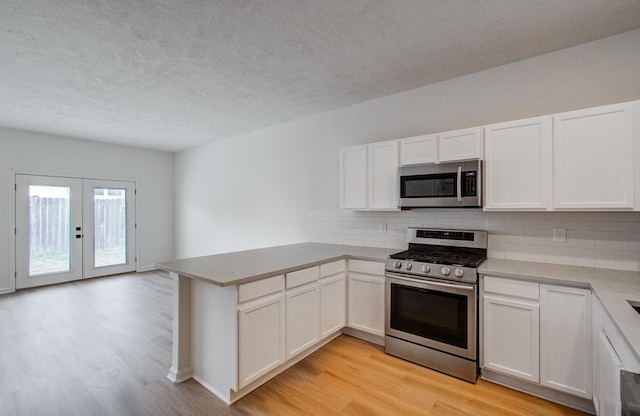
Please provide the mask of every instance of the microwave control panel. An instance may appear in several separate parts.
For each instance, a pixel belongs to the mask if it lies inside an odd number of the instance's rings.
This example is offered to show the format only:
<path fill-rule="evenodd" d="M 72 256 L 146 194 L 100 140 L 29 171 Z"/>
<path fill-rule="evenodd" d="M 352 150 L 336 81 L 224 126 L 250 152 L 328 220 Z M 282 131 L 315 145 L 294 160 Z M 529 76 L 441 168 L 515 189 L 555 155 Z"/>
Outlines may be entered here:
<path fill-rule="evenodd" d="M 462 173 L 462 196 L 477 196 L 477 171 L 467 171 Z"/>

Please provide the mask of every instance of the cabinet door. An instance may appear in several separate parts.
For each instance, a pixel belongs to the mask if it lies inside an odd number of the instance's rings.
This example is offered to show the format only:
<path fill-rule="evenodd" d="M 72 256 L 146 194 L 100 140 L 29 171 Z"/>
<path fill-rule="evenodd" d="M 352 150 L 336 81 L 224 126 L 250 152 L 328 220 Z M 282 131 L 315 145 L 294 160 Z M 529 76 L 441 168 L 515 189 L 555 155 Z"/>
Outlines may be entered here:
<path fill-rule="evenodd" d="M 474 128 L 470 129 L 458 130 L 439 134 L 439 162 L 466 160 L 471 159 L 482 159 L 483 155 L 483 151 L 482 128 Z"/>
<path fill-rule="evenodd" d="M 483 347 L 484 353 L 484 367 L 497 372 L 534 382 L 539 382 L 539 304 L 532 302 L 485 295 L 483 305 L 484 321 Z"/>
<path fill-rule="evenodd" d="M 400 165 L 409 165 L 429 163 L 436 163 L 438 156 L 437 135 L 423 135 L 425 136 L 420 136 L 403 139 L 400 142 Z"/>
<path fill-rule="evenodd" d="M 346 285 L 344 272 L 339 275 L 320 280 L 320 339 L 328 336 L 344 327 L 346 322 Z"/>
<path fill-rule="evenodd" d="M 287 359 L 291 358 L 319 341 L 319 287 L 317 282 L 286 293 L 286 353 Z"/>
<path fill-rule="evenodd" d="M 398 210 L 398 188 L 399 184 L 398 173 L 398 140 L 390 141 L 372 144 L 368 146 L 368 155 L 369 209 L 376 210 Z"/>
<path fill-rule="evenodd" d="M 553 117 L 553 164 L 554 208 L 571 209 L 575 208 L 598 209 L 633 208 L 633 125 L 632 120 L 633 104 L 626 103 L 560 114 Z"/>
<path fill-rule="evenodd" d="M 368 204 L 367 195 L 367 146 L 355 146 L 341 149 L 341 208 L 348 209 L 366 209 Z"/>
<path fill-rule="evenodd" d="M 587 398 L 592 398 L 592 378 L 591 303 L 591 294 L 590 290 L 550 285 L 540 285 L 540 311 L 541 315 L 540 336 L 540 358 L 541 362 L 540 377 L 541 384 L 559 390 L 575 395 Z"/>
<path fill-rule="evenodd" d="M 485 210 L 534 209 L 546 209 L 550 207 L 551 194 L 550 190 L 551 172 L 551 117 L 543 117 L 493 125 L 485 127 Z"/>
<path fill-rule="evenodd" d="M 349 326 L 353 328 L 379 336 L 384 336 L 384 277 L 380 276 L 357 274 L 349 274 Z"/>
<path fill-rule="evenodd" d="M 597 346 L 599 350 L 598 369 L 598 380 L 595 381 L 599 384 L 597 401 L 598 407 L 598 414 L 603 416 L 616 415 L 621 415 L 620 396 L 620 371 L 622 367 L 621 363 L 612 345 L 604 332 L 600 331 L 599 339 Z"/>
<path fill-rule="evenodd" d="M 284 298 L 282 294 L 277 294 L 258 300 L 238 305 L 238 360 L 239 388 L 243 387 L 285 362 L 285 309 Z"/>

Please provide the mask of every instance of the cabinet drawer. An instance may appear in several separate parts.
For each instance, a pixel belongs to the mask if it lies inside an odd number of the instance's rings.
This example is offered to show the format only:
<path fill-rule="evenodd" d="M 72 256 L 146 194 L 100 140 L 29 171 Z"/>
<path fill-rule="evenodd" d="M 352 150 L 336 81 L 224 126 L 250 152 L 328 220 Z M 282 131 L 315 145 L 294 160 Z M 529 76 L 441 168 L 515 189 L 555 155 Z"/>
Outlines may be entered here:
<path fill-rule="evenodd" d="M 238 302 L 241 303 L 283 290 L 284 288 L 284 274 L 252 282 L 239 285 L 238 290 Z"/>
<path fill-rule="evenodd" d="M 376 262 L 360 260 L 349 260 L 349 271 L 384 276 L 385 274 L 384 266 L 384 262 Z"/>
<path fill-rule="evenodd" d="M 288 289 L 309 283 L 318 280 L 320 272 L 319 266 L 309 268 L 305 269 L 288 273 L 287 272 L 286 279 L 286 289 Z"/>
<path fill-rule="evenodd" d="M 534 282 L 510 279 L 488 276 L 484 276 L 484 292 L 512 296 L 527 299 L 538 300 L 540 299 L 539 288 L 539 284 Z"/>
<path fill-rule="evenodd" d="M 320 266 L 320 278 L 328 277 L 329 276 L 344 272 L 346 269 L 346 260 L 340 260 L 338 261 L 322 264 Z"/>

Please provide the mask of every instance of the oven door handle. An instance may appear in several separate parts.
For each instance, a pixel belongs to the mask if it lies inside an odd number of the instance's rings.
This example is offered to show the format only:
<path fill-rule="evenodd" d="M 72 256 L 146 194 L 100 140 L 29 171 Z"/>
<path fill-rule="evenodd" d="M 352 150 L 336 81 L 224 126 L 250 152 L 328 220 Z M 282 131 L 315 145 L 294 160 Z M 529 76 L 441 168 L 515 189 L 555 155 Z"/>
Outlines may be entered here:
<path fill-rule="evenodd" d="M 472 291 L 475 289 L 473 286 L 460 285 L 454 284 L 449 284 L 437 282 L 430 281 L 418 280 L 387 272 L 387 276 L 391 277 L 395 279 L 409 282 L 414 283 L 419 283 L 439 287 Z"/>
<path fill-rule="evenodd" d="M 462 166 L 458 166 L 457 177 L 457 198 L 458 202 L 462 202 Z"/>

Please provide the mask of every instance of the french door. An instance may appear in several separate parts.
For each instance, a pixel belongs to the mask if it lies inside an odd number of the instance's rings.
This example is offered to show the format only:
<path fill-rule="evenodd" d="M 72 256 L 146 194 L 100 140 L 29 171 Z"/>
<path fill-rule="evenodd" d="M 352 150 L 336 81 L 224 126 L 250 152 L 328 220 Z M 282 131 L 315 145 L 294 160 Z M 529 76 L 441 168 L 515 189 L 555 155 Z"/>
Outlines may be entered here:
<path fill-rule="evenodd" d="M 16 288 L 18 289 L 126 272 L 135 271 L 135 183 L 131 182 L 28 175 L 16 174 Z"/>

